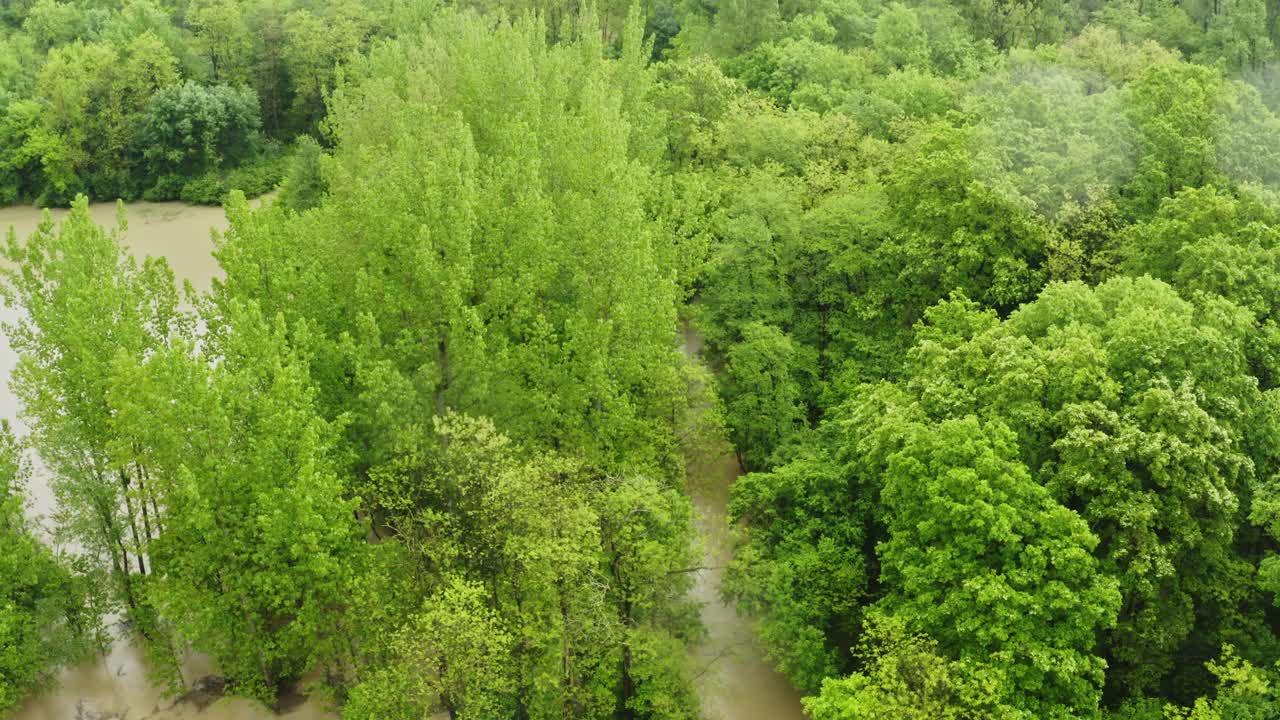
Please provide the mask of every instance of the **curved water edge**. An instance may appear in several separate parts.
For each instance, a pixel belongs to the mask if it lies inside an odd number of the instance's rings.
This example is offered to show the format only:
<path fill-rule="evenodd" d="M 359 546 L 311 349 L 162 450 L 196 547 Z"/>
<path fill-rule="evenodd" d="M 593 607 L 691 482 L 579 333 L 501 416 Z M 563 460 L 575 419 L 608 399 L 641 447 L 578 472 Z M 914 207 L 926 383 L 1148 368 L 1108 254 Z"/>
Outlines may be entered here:
<path fill-rule="evenodd" d="M 730 488 L 742 471 L 728 444 L 688 460 L 688 488 L 698 516 L 697 521 L 703 545 L 703 569 L 698 574 L 692 595 L 703 605 L 700 615 L 707 632 L 705 640 L 694 650 L 698 671 L 697 683 L 705 719 L 710 720 L 804 720 L 799 694 L 769 661 L 750 621 L 739 614 L 735 606 L 723 600 L 720 590 L 724 569 L 732 559 L 733 539 L 727 515 Z M 682 351 L 698 363 L 703 339 L 686 322 L 681 329 Z"/>
<path fill-rule="evenodd" d="M 704 544 L 704 559 L 692 593 L 703 606 L 701 617 L 707 629 L 707 639 L 692 651 L 698 668 L 697 685 L 707 720 L 804 720 L 798 694 L 768 662 L 749 622 L 721 599 L 719 587 L 723 572 L 732 555 L 732 541 L 727 521 L 728 490 L 740 472 L 733 455 L 725 450 L 689 460 L 689 487 Z M 13 720 L 179 720 L 198 717 L 204 720 L 264 720 L 281 716 L 297 720 L 330 720 L 338 717 L 316 700 L 297 697 L 285 703 L 279 716 L 260 704 L 240 698 L 218 698 L 216 692 L 194 692 L 179 700 L 167 699 L 149 681 L 148 667 L 141 651 L 121 638 L 108 654 L 62 672 L 57 686 L 30 699 L 16 713 Z M 188 280 L 199 290 L 207 290 L 220 271 L 213 257 L 211 231 L 226 229 L 227 222 L 222 208 L 170 203 L 127 203 L 127 245 L 136 256 L 165 256 L 179 281 Z M 24 432 L 8 381 L 17 360 L 4 333 L 0 335 L 0 417 L 9 418 L 19 435 Z M 13 227 L 20 237 L 30 234 L 42 219 L 41 209 L 12 205 L 0 209 L 0 234 Z M 37 465 L 28 493 L 31 513 L 38 523 L 46 521 L 53 511 L 53 497 Z M 206 658 L 193 654 L 183 666 L 188 686 L 215 672 Z M 117 212 L 115 203 L 94 203 L 89 210 L 99 224 L 114 228 Z M 702 340 L 686 326 L 682 330 L 683 349 L 695 360 Z M 16 311 L 0 306 L 0 321 L 15 320 Z M 67 210 L 52 210 L 54 221 L 66 216 Z"/>

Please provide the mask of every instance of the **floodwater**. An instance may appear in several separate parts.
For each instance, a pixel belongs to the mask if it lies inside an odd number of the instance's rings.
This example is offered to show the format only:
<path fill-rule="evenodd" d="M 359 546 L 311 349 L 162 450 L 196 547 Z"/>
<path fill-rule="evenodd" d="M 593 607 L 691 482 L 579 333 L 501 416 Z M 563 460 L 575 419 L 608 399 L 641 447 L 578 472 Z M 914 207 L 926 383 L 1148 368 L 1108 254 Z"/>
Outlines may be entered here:
<path fill-rule="evenodd" d="M 212 256 L 211 230 L 225 230 L 227 223 L 224 212 L 220 207 L 193 206 L 175 202 L 136 202 L 126 204 L 127 235 L 126 242 L 139 258 L 148 255 L 165 257 L 179 279 L 188 279 L 199 289 L 207 289 L 219 270 Z M 30 206 L 0 207 L 0 236 L 13 227 L 21 239 L 36 229 L 43 211 Z M 116 226 L 116 205 L 112 203 L 95 203 L 90 205 L 90 212 L 97 223 L 109 229 Z M 55 221 L 61 221 L 69 211 L 63 209 L 50 210 Z"/>
<path fill-rule="evenodd" d="M 702 618 L 709 636 L 693 653 L 699 669 L 698 686 L 707 720 L 804 720 L 798 693 L 770 665 L 749 622 L 721 599 L 719 589 L 723 568 L 731 559 L 732 543 L 726 517 L 729 489 L 739 472 L 732 453 L 712 452 L 690 462 L 690 488 L 705 546 L 704 565 L 694 588 L 695 599 L 703 603 Z M 116 642 L 110 653 L 62 673 L 57 686 L 26 701 L 13 720 L 246 720 L 265 720 L 282 716 L 291 720 L 331 720 L 338 717 L 316 701 L 297 698 L 281 716 L 245 699 L 224 698 L 202 708 L 203 702 L 167 700 L 147 679 L 147 664 L 138 649 L 124 640 Z M 223 230 L 227 224 L 223 210 L 179 203 L 129 203 L 125 243 L 140 258 L 146 255 L 165 256 L 179 281 L 188 280 L 199 290 L 207 290 L 219 271 L 212 255 L 211 230 Z M 17 405 L 7 383 L 16 361 L 5 334 L 0 333 L 0 417 L 9 418 L 18 433 L 23 433 Z M 41 211 L 28 207 L 0 208 L 0 235 L 13 226 L 20 237 L 30 234 L 41 219 Z M 46 520 L 52 510 L 52 496 L 37 467 L 29 492 L 33 517 Z M 185 663 L 184 676 L 189 685 L 214 672 L 207 659 L 195 654 Z M 116 224 L 116 206 L 110 202 L 89 206 L 96 221 L 109 228 Z M 685 350 L 695 356 L 702 342 L 686 329 Z M 14 321 L 16 312 L 0 306 L 0 321 Z M 65 216 L 66 210 L 52 212 L 56 221 Z"/>
<path fill-rule="evenodd" d="M 689 466 L 689 490 L 698 515 L 698 525 L 704 545 L 703 570 L 699 572 L 693 592 L 696 599 L 703 604 L 701 618 L 707 630 L 707 639 L 694 651 L 699 672 L 698 687 L 706 720 L 804 720 L 799 694 L 769 662 L 748 618 L 741 616 L 733 605 L 722 601 L 720 587 L 724 569 L 731 561 L 733 540 L 727 516 L 730 487 L 741 472 L 737 460 L 726 445 L 701 457 L 691 458 Z M 685 353 L 696 358 L 701 348 L 701 338 L 686 326 L 682 333 Z"/>
<path fill-rule="evenodd" d="M 196 695 L 183 701 L 166 698 L 148 680 L 147 663 L 139 650 L 125 640 L 117 640 L 107 657 L 98 657 L 62 673 L 57 686 L 30 699 L 17 710 L 14 720 L 107 720 L 264 720 L 280 717 L 259 703 L 239 698 L 220 698 Z M 179 281 L 189 280 L 198 289 L 207 290 L 219 270 L 212 254 L 212 229 L 223 230 L 227 224 L 222 208 L 191 206 L 179 203 L 137 203 L 127 204 L 126 244 L 137 257 L 165 256 Z M 19 435 L 24 432 L 16 401 L 7 384 L 16 360 L 5 333 L 0 333 L 0 417 L 9 418 Z M 0 207 L 0 236 L 13 226 L 20 238 L 31 234 L 41 219 L 42 211 L 31 207 Z M 28 489 L 30 512 L 37 522 L 46 521 L 52 510 L 52 495 L 38 465 Z M 336 718 L 317 702 L 296 697 L 283 716 L 292 720 L 328 720 Z M 207 658 L 194 654 L 185 661 L 184 674 L 188 686 L 215 672 Z M 99 203 L 89 206 L 95 221 L 109 228 L 116 226 L 116 204 Z M 0 306 L 0 321 L 16 320 L 17 312 Z M 54 221 L 60 221 L 68 211 L 53 210 Z"/>
<path fill-rule="evenodd" d="M 222 208 L 186 205 L 181 203 L 159 203 L 140 202 L 127 204 L 127 224 L 126 243 L 139 259 L 149 255 L 165 257 L 179 282 L 189 280 L 198 290 L 207 290 L 218 273 L 217 263 L 212 256 L 212 230 L 225 230 L 228 223 Z M 9 387 L 9 380 L 17 360 L 6 334 L 0 331 L 0 418 L 8 418 L 18 435 L 26 434 L 18 413 L 18 404 Z M 29 236 L 41 222 L 43 211 L 30 206 L 0 207 L 0 238 L 6 237 L 11 227 L 21 239 Z M 28 492 L 32 514 L 37 521 L 46 520 L 53 509 L 53 499 L 46 482 L 41 482 L 39 468 Z M 116 205 L 112 203 L 96 203 L 89 206 L 96 223 L 108 228 L 116 227 Z M 9 323 L 17 319 L 19 312 L 0 303 L 0 322 Z M 50 210 L 54 222 L 60 222 L 69 212 L 65 209 Z"/>

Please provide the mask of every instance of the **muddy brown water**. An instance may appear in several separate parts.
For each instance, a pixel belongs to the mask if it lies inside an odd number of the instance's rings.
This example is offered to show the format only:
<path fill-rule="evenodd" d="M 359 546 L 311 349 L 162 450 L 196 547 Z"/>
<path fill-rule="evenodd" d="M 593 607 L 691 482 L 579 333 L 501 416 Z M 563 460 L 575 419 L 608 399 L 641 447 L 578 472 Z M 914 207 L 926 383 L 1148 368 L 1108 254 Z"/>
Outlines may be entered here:
<path fill-rule="evenodd" d="M 768 661 L 750 622 L 740 616 L 735 608 L 721 600 L 719 588 L 724 566 L 731 560 L 732 548 L 726 516 L 729 487 L 739 474 L 738 461 L 731 455 L 725 455 L 699 466 L 701 483 L 691 488 L 705 545 L 704 565 L 710 569 L 700 572 L 693 593 L 703 605 L 701 617 L 709 636 L 695 652 L 701 674 L 698 681 L 705 717 L 709 720 L 800 720 L 804 718 L 798 693 Z"/>
<path fill-rule="evenodd" d="M 724 567 L 731 557 L 732 543 L 725 515 L 730 487 L 739 472 L 732 454 L 711 453 L 690 463 L 690 488 L 704 540 L 705 557 L 693 593 L 703 605 L 702 619 L 708 630 L 708 637 L 693 653 L 700 672 L 698 686 L 707 720 L 803 720 L 798 693 L 770 666 L 749 622 L 721 600 L 719 587 Z M 27 700 L 12 720 L 85 720 L 116 717 L 129 720 L 264 720 L 281 716 L 252 701 L 225 697 L 205 706 L 200 702 L 180 702 L 165 697 L 148 680 L 148 666 L 141 652 L 129 642 L 119 639 L 108 654 L 62 672 L 57 685 Z M 125 241 L 135 256 L 165 256 L 179 281 L 190 280 L 197 289 L 207 290 L 220 271 L 212 255 L 211 231 L 225 229 L 227 222 L 223 210 L 180 203 L 129 203 Z M 23 432 L 17 401 L 7 386 L 16 358 L 4 333 L 0 333 L 0 415 L 11 420 L 17 432 Z M 13 226 L 20 237 L 30 234 L 41 220 L 41 210 L 28 207 L 0 207 L 0 235 Z M 53 498 L 38 466 L 28 491 L 32 517 L 44 523 L 53 510 Z M 294 720 L 331 720 L 339 717 L 311 699 L 296 703 L 282 716 Z M 193 654 L 183 668 L 188 684 L 216 672 L 207 658 Z M 117 208 L 111 202 L 89 206 L 97 223 L 114 228 Z M 701 344 L 698 337 L 685 332 L 686 350 L 695 355 Z M 0 307 L 0 321 L 15 320 L 16 311 Z M 54 210 L 55 222 L 66 216 L 66 210 Z"/>
<path fill-rule="evenodd" d="M 727 444 L 690 460 L 688 468 L 688 486 L 698 516 L 697 521 L 704 546 L 702 566 L 692 593 L 702 605 L 701 618 L 707 631 L 706 640 L 693 651 L 698 674 L 698 690 L 707 720 L 804 720 L 799 694 L 770 663 L 750 621 L 739 614 L 735 606 L 722 600 L 720 590 L 724 569 L 732 559 L 733 539 L 727 515 L 730 488 L 742 471 Z M 686 325 L 682 330 L 683 351 L 696 361 L 702 349 L 702 339 Z"/>
<path fill-rule="evenodd" d="M 188 279 L 198 290 L 207 290 L 218 273 L 218 266 L 212 255 L 212 231 L 225 229 L 227 222 L 222 208 L 185 205 L 181 203 L 157 203 L 140 202 L 127 205 L 127 244 L 137 257 L 164 256 L 180 282 Z M 9 380 L 17 360 L 6 333 L 0 332 L 0 417 L 9 419 L 18 435 L 25 433 L 16 399 L 9 388 Z M 21 239 L 29 236 L 42 220 L 43 210 L 28 206 L 0 207 L 0 238 L 5 238 L 11 227 Z M 39 472 L 27 492 L 37 521 L 47 519 L 53 508 L 53 498 L 46 483 L 40 482 Z M 90 212 L 97 223 L 108 228 L 116 227 L 116 205 L 112 203 L 90 204 Z M 18 318 L 19 312 L 0 303 L 0 322 L 9 323 Z M 69 212 L 64 209 L 52 209 L 50 213 L 55 222 L 60 222 Z"/>
<path fill-rule="evenodd" d="M 107 657 L 98 657 L 62 673 L 56 686 L 31 698 L 17 710 L 14 720 L 92 720 L 103 717 L 125 720 L 265 720 L 278 716 L 261 704 L 238 697 L 181 702 L 166 697 L 148 680 L 149 668 L 141 652 L 126 640 L 117 640 Z M 164 255 L 179 280 L 190 280 L 197 289 L 207 290 L 219 270 L 212 253 L 211 231 L 224 229 L 228 223 L 221 208 L 191 206 L 179 203 L 140 203 L 128 204 L 126 243 L 137 257 Z M 4 333 L 0 335 L 0 417 L 8 418 L 20 434 L 24 431 L 17 402 L 7 383 L 17 360 Z M 13 227 L 20 238 L 29 235 L 41 220 L 42 210 L 17 206 L 0 208 L 0 236 Z M 53 499 L 45 477 L 37 466 L 28 490 L 30 515 L 39 523 L 46 522 L 53 509 Z M 298 703 L 284 716 L 293 720 L 328 720 L 338 717 L 313 700 Z M 189 685 L 217 671 L 205 657 L 194 653 L 184 664 L 184 677 Z M 100 224 L 110 228 L 116 225 L 116 204 L 100 203 L 89 206 L 93 217 Z M 9 322 L 17 318 L 17 311 L 0 307 L 0 320 Z M 53 219 L 60 222 L 67 210 L 52 210 Z"/>

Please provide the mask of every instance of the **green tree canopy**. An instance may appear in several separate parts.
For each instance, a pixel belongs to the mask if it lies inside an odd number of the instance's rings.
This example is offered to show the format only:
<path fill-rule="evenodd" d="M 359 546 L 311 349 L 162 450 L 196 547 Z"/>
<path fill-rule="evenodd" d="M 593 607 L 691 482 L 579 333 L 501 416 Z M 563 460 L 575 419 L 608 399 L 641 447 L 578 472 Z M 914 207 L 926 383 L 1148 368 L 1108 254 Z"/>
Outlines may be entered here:
<path fill-rule="evenodd" d="M 6 421 L 0 428 L 0 712 L 10 711 L 28 692 L 55 679 L 58 666 L 74 664 L 85 656 L 96 639 L 97 620 L 88 609 L 87 603 L 91 589 L 89 578 L 72 572 L 65 557 L 56 555 L 42 544 L 26 519 L 24 488 L 31 471 Z"/>

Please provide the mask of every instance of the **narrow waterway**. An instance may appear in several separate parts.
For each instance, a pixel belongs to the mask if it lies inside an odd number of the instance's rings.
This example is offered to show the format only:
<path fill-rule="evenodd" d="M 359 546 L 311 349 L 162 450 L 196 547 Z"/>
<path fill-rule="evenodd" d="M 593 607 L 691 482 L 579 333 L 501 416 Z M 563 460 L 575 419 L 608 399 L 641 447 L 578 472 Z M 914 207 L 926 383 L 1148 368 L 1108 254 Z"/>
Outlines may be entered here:
<path fill-rule="evenodd" d="M 707 639 L 694 651 L 699 667 L 698 687 L 706 720 L 804 720 L 799 694 L 769 662 L 749 620 L 740 615 L 732 604 L 722 601 L 720 590 L 723 571 L 732 558 L 733 540 L 727 517 L 727 508 L 731 486 L 741 472 L 729 445 L 725 444 L 690 459 L 688 471 L 689 488 L 698 516 L 698 524 L 704 544 L 703 571 L 699 572 L 693 595 L 704 605 L 700 616 L 707 630 Z M 698 362 L 703 340 L 686 325 L 682 330 L 683 348 L 687 356 Z"/>
<path fill-rule="evenodd" d="M 694 652 L 700 671 L 698 686 L 707 720 L 803 720 L 798 695 L 768 662 L 748 621 L 721 600 L 719 588 L 724 567 L 731 559 L 732 543 L 726 517 L 729 488 L 738 475 L 737 463 L 725 447 L 690 460 L 690 488 L 705 546 L 704 567 L 696 581 L 694 595 L 703 605 L 702 618 L 709 636 Z M 164 697 L 148 680 L 148 669 L 142 654 L 128 642 L 118 641 L 106 658 L 96 658 L 63 673 L 57 686 L 28 700 L 18 711 L 13 720 L 92 720 L 111 718 L 124 720 L 265 720 L 278 716 L 258 703 L 225 697 L 209 704 L 198 694 L 181 703 Z M 197 289 L 206 290 L 220 271 L 212 255 L 211 230 L 223 230 L 227 223 L 222 209 L 171 203 L 135 203 L 128 206 L 126 244 L 136 256 L 165 256 L 179 281 L 190 280 Z M 4 334 L 0 332 L 0 417 L 9 418 L 19 433 L 24 432 L 8 379 L 17 360 Z M 0 234 L 13 226 L 20 237 L 30 234 L 41 220 L 41 211 L 27 207 L 0 208 Z M 54 505 L 46 480 L 38 467 L 28 492 L 34 519 L 46 523 Z M 295 697 L 282 714 L 292 720 L 330 720 L 337 717 L 313 701 Z M 183 672 L 189 684 L 217 671 L 199 655 L 189 658 Z M 93 204 L 90 209 L 97 223 L 113 228 L 117 219 L 115 204 Z M 702 341 L 687 329 L 683 333 L 686 352 L 696 358 Z M 0 307 L 0 321 L 15 320 L 15 311 Z M 53 211 L 55 221 L 65 217 L 66 211 Z"/>

